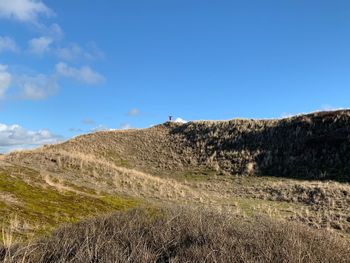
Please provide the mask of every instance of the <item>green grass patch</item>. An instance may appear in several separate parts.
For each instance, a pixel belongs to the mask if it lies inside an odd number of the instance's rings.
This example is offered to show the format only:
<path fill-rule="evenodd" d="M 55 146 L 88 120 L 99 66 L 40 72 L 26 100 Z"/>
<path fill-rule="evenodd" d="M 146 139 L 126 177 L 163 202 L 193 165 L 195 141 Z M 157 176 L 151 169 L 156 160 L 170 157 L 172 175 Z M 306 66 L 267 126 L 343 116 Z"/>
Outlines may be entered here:
<path fill-rule="evenodd" d="M 4 171 L 0 171 L 0 193 L 11 195 L 19 202 L 16 204 L 9 202 L 7 203 L 3 201 L 0 202 L 0 221 L 5 227 L 10 225 L 12 219 L 16 217 L 20 222 L 24 222 L 32 227 L 26 233 L 19 231 L 19 235 L 33 234 L 33 232 L 39 234 L 46 233 L 62 223 L 75 222 L 81 219 L 115 211 L 135 207 L 141 203 L 140 201 L 126 197 L 114 196 L 95 196 L 79 194 L 70 191 L 60 192 L 56 189 L 46 185 L 42 187 L 38 185 L 32 185 L 17 177 L 11 176 Z"/>
<path fill-rule="evenodd" d="M 126 209 L 133 207 L 135 207 L 140 204 L 140 202 L 134 199 L 118 198 L 117 198 L 113 196 L 104 196 L 99 198 L 101 199 L 100 200 L 109 205 L 119 210 Z"/>

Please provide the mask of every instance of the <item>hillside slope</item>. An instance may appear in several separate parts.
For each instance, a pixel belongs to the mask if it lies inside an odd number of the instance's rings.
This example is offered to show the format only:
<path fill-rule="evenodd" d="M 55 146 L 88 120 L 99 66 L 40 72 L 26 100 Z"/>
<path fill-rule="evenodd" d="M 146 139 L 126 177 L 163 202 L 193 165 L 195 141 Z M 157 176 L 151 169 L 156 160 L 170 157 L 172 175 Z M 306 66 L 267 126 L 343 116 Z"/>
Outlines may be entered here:
<path fill-rule="evenodd" d="M 200 164 L 206 163 L 213 167 L 223 170 L 232 174 L 250 174 L 293 177 L 308 179 L 330 179 L 350 181 L 350 110 L 328 112 L 320 112 L 278 120 L 234 120 L 222 122 L 199 122 L 189 123 L 173 128 L 170 133 L 175 136 L 180 135 L 195 154 Z"/>
<path fill-rule="evenodd" d="M 14 224 L 19 235 L 42 233 L 62 223 L 75 221 L 79 219 L 116 210 L 142 205 L 160 206 L 178 204 L 197 207 L 201 206 L 244 216 L 260 214 L 301 222 L 316 228 L 334 229 L 346 235 L 350 235 L 350 185 L 346 183 L 316 181 L 320 179 L 332 179 L 349 182 L 350 156 L 350 111 L 337 111 L 316 113 L 279 120 L 243 120 L 190 122 L 185 124 L 167 123 L 146 129 L 136 129 L 121 131 L 105 131 L 79 136 L 61 144 L 44 146 L 35 150 L 16 152 L 0 156 L 0 201 L 1 223 L 7 227 Z M 291 176 L 300 180 L 285 179 Z"/>
<path fill-rule="evenodd" d="M 183 124 L 173 123 L 167 123 L 147 129 L 120 131 L 106 131 L 80 136 L 62 144 L 49 146 L 27 153 L 11 154 L 5 158 L 10 161 L 19 161 L 32 164 L 37 163 L 46 164 L 49 158 L 53 164 L 58 165 L 64 157 L 59 155 L 65 152 L 83 156 L 87 155 L 110 162 L 118 166 L 161 175 L 196 169 L 213 170 L 230 174 L 242 175 L 247 174 L 292 177 L 308 179 L 331 179 L 343 181 L 350 181 L 350 110 L 329 112 L 320 112 L 278 120 L 244 120 L 238 119 L 227 121 L 200 121 Z"/>

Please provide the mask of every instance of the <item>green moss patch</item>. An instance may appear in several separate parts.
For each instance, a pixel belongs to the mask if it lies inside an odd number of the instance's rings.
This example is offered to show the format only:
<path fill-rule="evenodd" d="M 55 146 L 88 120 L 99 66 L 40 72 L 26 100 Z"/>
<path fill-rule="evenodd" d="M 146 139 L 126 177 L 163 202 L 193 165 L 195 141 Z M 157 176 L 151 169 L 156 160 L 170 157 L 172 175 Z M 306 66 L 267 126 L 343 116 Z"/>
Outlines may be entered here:
<path fill-rule="evenodd" d="M 126 209 L 134 207 L 140 204 L 140 201 L 126 197 L 114 196 L 95 196 L 74 193 L 69 191 L 60 192 L 55 188 L 49 186 L 41 187 L 37 185 L 32 185 L 17 177 L 11 176 L 4 171 L 0 171 L 0 193 L 9 194 L 17 199 L 19 204 L 13 204 L 0 201 L 0 221 L 5 228 L 10 226 L 13 219 L 27 225 L 26 230 L 21 227 L 17 234 L 25 239 L 25 236 L 29 234 L 40 234 L 48 232 L 62 223 L 75 222 L 83 218 L 89 217 L 118 210 Z"/>

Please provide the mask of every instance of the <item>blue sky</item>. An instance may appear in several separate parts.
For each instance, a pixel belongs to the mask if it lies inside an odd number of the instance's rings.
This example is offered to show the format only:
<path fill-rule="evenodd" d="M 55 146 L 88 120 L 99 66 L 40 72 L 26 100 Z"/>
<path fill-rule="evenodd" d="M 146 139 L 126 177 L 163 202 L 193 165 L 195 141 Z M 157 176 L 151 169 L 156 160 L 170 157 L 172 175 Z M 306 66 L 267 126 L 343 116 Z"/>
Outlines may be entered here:
<path fill-rule="evenodd" d="M 108 0 L 104 1 L 68 0 L 0 0 L 0 152 L 48 143 L 100 129 L 142 128 L 165 121 L 169 114 L 186 120 L 246 118 L 278 118 L 289 115 L 326 109 L 348 108 L 350 95 L 350 2 L 335 0 L 329 1 L 275 0 L 219 1 L 195 0 Z"/>

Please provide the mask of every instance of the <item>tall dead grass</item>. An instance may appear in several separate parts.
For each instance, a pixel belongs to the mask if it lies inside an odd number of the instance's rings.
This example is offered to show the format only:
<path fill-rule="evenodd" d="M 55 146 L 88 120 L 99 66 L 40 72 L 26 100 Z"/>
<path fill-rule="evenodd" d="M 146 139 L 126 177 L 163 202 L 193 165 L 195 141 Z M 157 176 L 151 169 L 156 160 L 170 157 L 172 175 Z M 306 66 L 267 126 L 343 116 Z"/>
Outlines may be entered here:
<path fill-rule="evenodd" d="M 0 249 L 0 260 L 7 263 L 18 262 L 38 263 L 59 262 L 73 262 L 77 263 L 96 262 L 199 262 L 324 262 L 350 262 L 350 242 L 328 232 L 312 230 L 297 224 L 273 221 L 260 217 L 246 221 L 223 214 L 193 210 L 176 209 L 178 210 L 164 211 L 155 213 L 143 210 L 134 210 L 100 218 L 62 227 L 51 236 L 27 245 Z"/>

